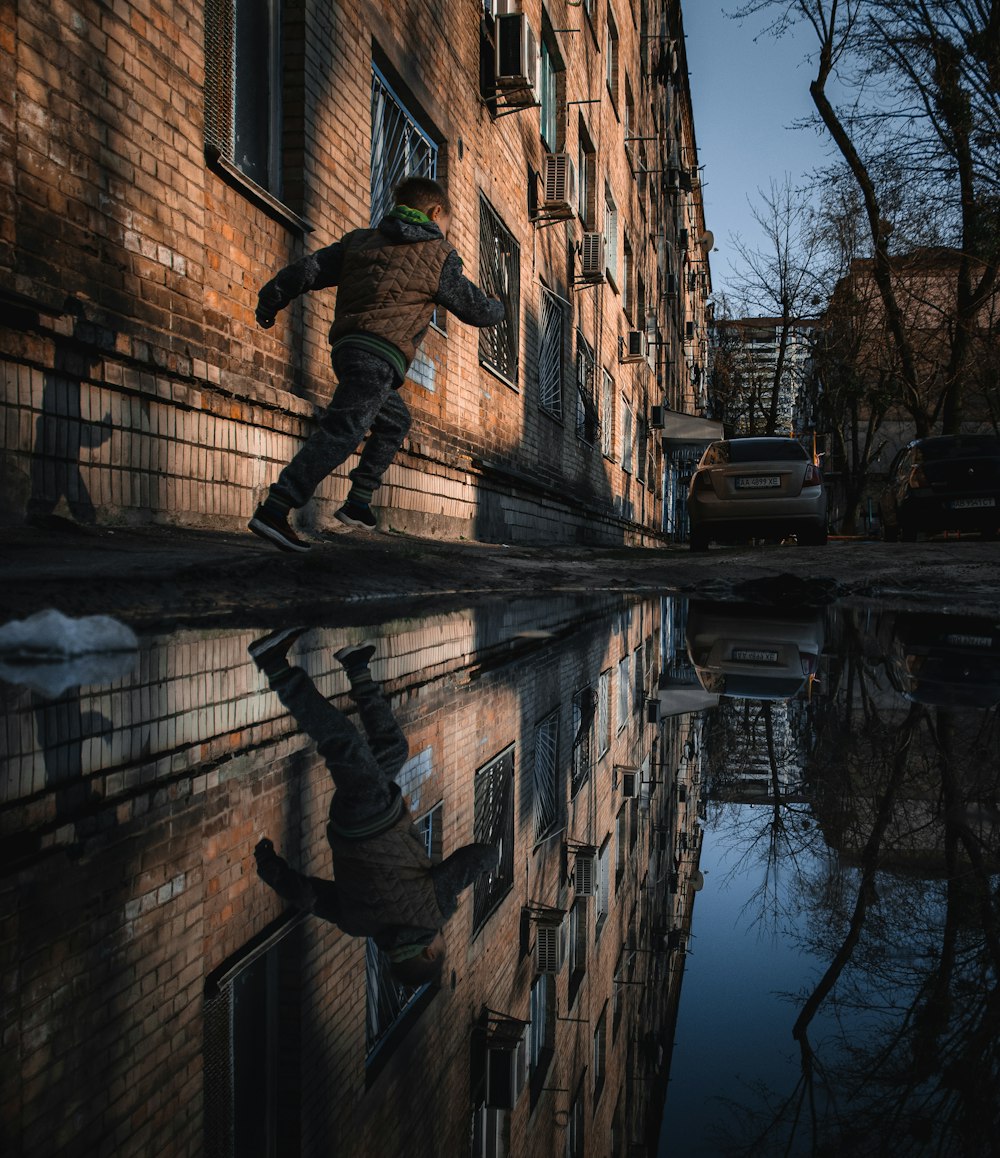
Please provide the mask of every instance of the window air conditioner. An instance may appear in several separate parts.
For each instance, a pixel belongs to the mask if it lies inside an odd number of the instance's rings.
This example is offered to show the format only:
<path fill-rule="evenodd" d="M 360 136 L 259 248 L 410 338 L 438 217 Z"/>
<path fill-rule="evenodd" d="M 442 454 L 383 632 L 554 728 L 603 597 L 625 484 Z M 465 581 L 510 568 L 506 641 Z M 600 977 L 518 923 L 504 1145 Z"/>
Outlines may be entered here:
<path fill-rule="evenodd" d="M 665 414 L 666 408 L 661 405 L 653 405 L 650 409 L 650 417 L 649 424 L 651 428 L 658 429 L 663 429 L 665 426 Z"/>
<path fill-rule="evenodd" d="M 592 850 L 582 850 L 577 852 L 574 862 L 574 873 L 573 877 L 575 894 L 583 896 L 591 896 L 595 895 L 597 888 L 596 855 Z"/>
<path fill-rule="evenodd" d="M 620 361 L 624 363 L 644 361 L 646 357 L 646 333 L 641 330 L 630 330 L 624 337 L 620 338 Z"/>
<path fill-rule="evenodd" d="M 495 68 L 497 89 L 503 92 L 509 105 L 529 106 L 537 104 L 538 74 L 540 58 L 537 39 L 524 13 L 510 13 L 496 16 L 496 37 Z"/>
<path fill-rule="evenodd" d="M 538 972 L 543 973 L 559 973 L 562 962 L 562 949 L 561 926 L 554 924 L 537 924 L 536 929 L 535 952 L 535 961 Z"/>
<path fill-rule="evenodd" d="M 605 273 L 605 243 L 603 234 L 599 232 L 584 232 L 583 237 L 581 256 L 582 277 L 586 280 L 594 282 L 603 281 Z"/>
<path fill-rule="evenodd" d="M 576 176 L 574 163 L 567 153 L 548 153 L 544 159 L 543 186 L 543 208 L 550 211 L 557 210 L 572 216 L 576 199 Z"/>

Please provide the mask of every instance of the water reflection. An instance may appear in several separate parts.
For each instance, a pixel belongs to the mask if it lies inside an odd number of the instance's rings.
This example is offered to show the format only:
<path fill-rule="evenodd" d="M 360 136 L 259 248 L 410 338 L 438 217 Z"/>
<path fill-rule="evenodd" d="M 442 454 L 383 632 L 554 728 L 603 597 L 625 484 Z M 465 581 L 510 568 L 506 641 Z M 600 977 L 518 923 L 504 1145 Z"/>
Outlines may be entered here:
<path fill-rule="evenodd" d="M 999 929 L 996 922 L 998 629 L 993 622 L 863 608 L 727 605 L 670 598 L 525 600 L 364 627 L 185 633 L 144 640 L 136 669 L 106 684 L 75 687 L 50 697 L 15 683 L 3 687 L 3 949 L 4 1131 L 18 1153 L 294 1155 L 989 1154 L 996 1137 Z"/>

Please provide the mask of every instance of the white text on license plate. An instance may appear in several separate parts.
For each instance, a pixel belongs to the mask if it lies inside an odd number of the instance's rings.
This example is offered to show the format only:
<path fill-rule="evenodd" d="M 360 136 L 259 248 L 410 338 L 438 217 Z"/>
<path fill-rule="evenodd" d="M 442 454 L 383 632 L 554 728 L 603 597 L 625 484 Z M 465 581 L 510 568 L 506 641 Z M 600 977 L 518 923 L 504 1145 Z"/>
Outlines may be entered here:
<path fill-rule="evenodd" d="M 991 508 L 996 506 L 996 500 L 992 497 L 982 497 L 980 498 L 958 499 L 951 501 L 951 509 Z"/>
<path fill-rule="evenodd" d="M 736 489 L 779 488 L 781 479 L 777 476 L 737 476 L 735 480 Z"/>
<path fill-rule="evenodd" d="M 775 664 L 778 660 L 778 650 L 760 649 L 737 648 L 732 651 L 732 658 L 734 662 Z"/>

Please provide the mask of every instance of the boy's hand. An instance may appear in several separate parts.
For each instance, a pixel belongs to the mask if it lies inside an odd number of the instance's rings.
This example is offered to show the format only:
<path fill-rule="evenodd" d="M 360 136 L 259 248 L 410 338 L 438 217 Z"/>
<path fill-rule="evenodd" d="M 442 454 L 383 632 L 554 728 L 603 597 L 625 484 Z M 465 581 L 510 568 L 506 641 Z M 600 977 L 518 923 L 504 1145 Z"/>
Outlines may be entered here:
<path fill-rule="evenodd" d="M 262 838 L 255 847 L 254 852 L 258 876 L 267 883 L 280 867 L 280 857 L 276 854 L 272 841 L 267 838 Z"/>
<path fill-rule="evenodd" d="M 266 314 L 258 310 L 256 313 L 256 319 L 258 324 L 261 328 L 268 329 L 272 327 L 275 323 L 275 316 Z"/>

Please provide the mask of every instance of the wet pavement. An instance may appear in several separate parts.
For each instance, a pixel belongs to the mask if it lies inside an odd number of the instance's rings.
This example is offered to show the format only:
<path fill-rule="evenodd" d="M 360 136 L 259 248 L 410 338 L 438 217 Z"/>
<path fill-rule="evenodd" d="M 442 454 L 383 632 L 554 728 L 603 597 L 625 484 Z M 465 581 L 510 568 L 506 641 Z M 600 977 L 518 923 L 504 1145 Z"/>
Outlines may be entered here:
<path fill-rule="evenodd" d="M 740 576 L 738 601 L 719 567 L 735 555 L 718 553 L 700 592 L 581 590 L 410 607 L 375 599 L 329 609 L 283 637 L 276 607 L 181 624 L 135 621 L 139 647 L 114 671 L 82 685 L 27 666 L 1 673 L 4 1145 L 26 1155 L 629 1155 L 816 1154 L 983 1155 L 995 1153 L 1000 944 L 997 925 L 1000 619 L 987 607 L 938 608 L 844 594 L 840 580 Z M 378 837 L 340 839 L 346 801 L 365 797 L 352 769 L 397 781 L 417 831 L 388 853 Z M 440 928 L 447 955 L 430 985 L 401 981 L 399 961 L 421 954 Z M 495 852 L 463 873 L 452 854 L 472 843 Z M 269 838 L 287 870 L 258 872 L 261 839 Z"/>

